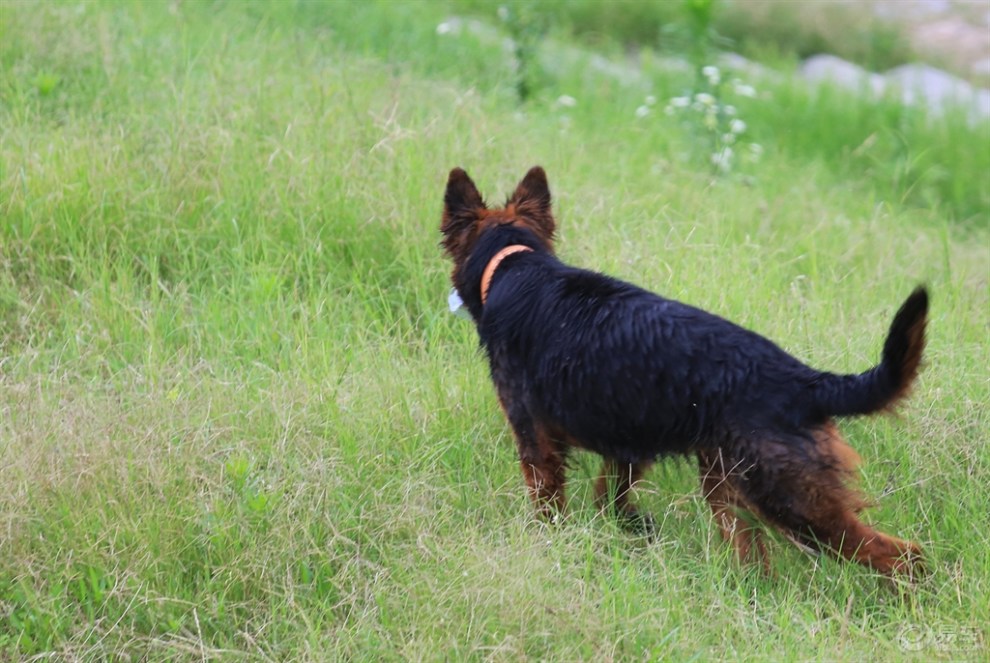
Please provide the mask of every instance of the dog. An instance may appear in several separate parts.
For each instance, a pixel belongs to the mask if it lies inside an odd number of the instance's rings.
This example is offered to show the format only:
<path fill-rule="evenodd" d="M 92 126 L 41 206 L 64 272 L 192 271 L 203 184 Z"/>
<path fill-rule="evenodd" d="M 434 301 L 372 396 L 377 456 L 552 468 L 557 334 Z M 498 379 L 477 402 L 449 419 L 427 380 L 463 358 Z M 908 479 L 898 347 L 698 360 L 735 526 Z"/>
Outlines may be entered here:
<path fill-rule="evenodd" d="M 918 373 L 925 344 L 929 295 L 919 285 L 895 314 L 878 365 L 860 374 L 839 375 L 810 368 L 765 338 L 720 317 L 607 276 L 561 263 L 554 253 L 555 224 L 546 174 L 538 165 L 529 170 L 502 208 L 488 208 L 469 174 L 457 167 L 450 172 L 444 198 L 441 247 L 453 262 L 451 280 L 477 328 L 501 407 L 514 433 L 522 472 L 539 514 L 553 520 L 565 508 L 565 465 L 570 449 L 591 450 L 605 459 L 595 487 L 596 501 L 630 525 L 649 528 L 652 521 L 628 501 L 630 488 L 656 460 L 673 455 L 694 455 L 699 463 L 702 490 L 723 536 L 741 560 L 770 568 L 760 522 L 771 526 L 802 547 L 857 562 L 889 576 L 913 576 L 924 568 L 920 546 L 876 531 L 857 517 L 867 503 L 855 486 L 859 456 L 841 437 L 833 418 L 890 410 L 910 389 Z"/>

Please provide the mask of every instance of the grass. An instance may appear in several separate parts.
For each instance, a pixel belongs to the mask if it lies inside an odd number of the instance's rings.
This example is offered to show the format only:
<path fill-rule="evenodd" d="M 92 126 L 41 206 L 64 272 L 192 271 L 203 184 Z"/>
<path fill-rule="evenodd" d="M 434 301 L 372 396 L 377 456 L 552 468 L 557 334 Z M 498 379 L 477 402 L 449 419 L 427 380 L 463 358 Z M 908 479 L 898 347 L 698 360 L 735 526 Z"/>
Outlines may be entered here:
<path fill-rule="evenodd" d="M 681 127 L 661 114 L 634 117 L 646 93 L 667 99 L 691 86 L 691 74 L 662 69 L 644 54 L 640 77 L 627 84 L 589 65 L 590 55 L 547 76 L 529 105 L 518 106 L 508 53 L 475 33 L 436 34 L 444 5 L 268 3 L 5 3 L 0 9 L 0 612 L 0 658 L 488 659 L 931 658 L 977 659 L 989 636 L 990 546 L 981 524 L 990 510 L 987 394 L 988 240 L 987 129 L 784 82 L 739 109 L 766 154 L 745 176 L 716 181 Z M 879 503 L 869 516 L 885 530 L 923 542 L 934 574 L 916 587 L 895 590 L 863 569 L 807 556 L 776 541 L 773 578 L 761 578 L 732 561 L 700 498 L 692 464 L 672 461 L 652 471 L 637 493 L 663 525 L 654 544 L 627 535 L 589 503 L 596 459 L 579 455 L 572 471 L 572 515 L 557 528 L 535 523 L 471 325 L 446 313 L 447 270 L 437 245 L 442 190 L 448 168 L 464 165 L 491 198 L 502 197 L 534 162 L 546 166 L 556 198 L 562 256 L 708 308 L 766 334 L 812 364 L 838 371 L 861 370 L 875 361 L 889 317 L 917 281 L 928 282 L 934 296 L 927 369 L 901 417 L 845 422 L 844 428 L 865 459 L 864 487 Z M 551 103 L 565 92 L 579 101 L 572 109 Z"/>

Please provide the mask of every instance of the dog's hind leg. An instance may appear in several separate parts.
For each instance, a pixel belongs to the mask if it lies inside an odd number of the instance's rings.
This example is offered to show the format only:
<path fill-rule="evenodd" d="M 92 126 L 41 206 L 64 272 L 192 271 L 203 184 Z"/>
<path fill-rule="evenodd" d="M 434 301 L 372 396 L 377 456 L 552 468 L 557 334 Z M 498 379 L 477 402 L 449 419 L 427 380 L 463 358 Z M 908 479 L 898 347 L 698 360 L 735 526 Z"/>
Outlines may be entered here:
<path fill-rule="evenodd" d="M 831 509 L 826 507 L 814 516 L 814 520 L 810 525 L 811 536 L 805 534 L 801 538 L 802 542 L 826 548 L 829 552 L 872 568 L 886 575 L 898 575 L 913 578 L 924 574 L 923 554 L 917 544 L 886 535 L 866 525 L 850 510 Z"/>
<path fill-rule="evenodd" d="M 917 544 L 886 535 L 870 527 L 859 519 L 858 514 L 865 505 L 865 501 L 851 484 L 855 479 L 858 456 L 843 440 L 834 425 L 827 424 L 811 432 L 814 446 L 783 445 L 768 441 L 751 449 L 764 448 L 759 461 L 747 473 L 746 492 L 763 517 L 767 516 L 796 542 L 869 567 L 887 575 L 902 575 L 913 577 L 923 572 L 922 552 Z"/>
<path fill-rule="evenodd" d="M 734 468 L 725 466 L 725 460 L 720 450 L 697 451 L 703 493 L 710 506 L 715 520 L 721 531 L 723 538 L 732 545 L 741 561 L 745 563 L 758 562 L 765 573 L 769 573 L 769 561 L 763 538 L 763 532 L 758 526 L 750 525 L 739 517 L 739 510 L 753 511 L 730 478 Z"/>
<path fill-rule="evenodd" d="M 629 502 L 629 495 L 633 486 L 653 463 L 645 462 L 627 464 L 605 457 L 603 463 L 603 467 L 595 486 L 595 497 L 600 509 L 607 510 L 610 506 L 623 524 L 635 531 L 649 534 L 655 530 L 655 524 L 651 515 L 642 512 L 634 505 Z M 609 481 L 614 481 L 615 493 L 609 494 Z"/>
<path fill-rule="evenodd" d="M 811 518 L 810 528 L 816 540 L 825 545 L 831 552 L 889 575 L 899 574 L 914 577 L 924 572 L 923 555 L 918 544 L 886 535 L 873 529 L 861 521 L 857 514 L 866 505 L 857 492 L 847 486 L 848 478 L 853 478 L 860 458 L 843 439 L 836 427 L 830 423 L 815 432 L 817 448 L 835 469 L 840 478 L 835 487 L 824 491 L 808 490 Z"/>

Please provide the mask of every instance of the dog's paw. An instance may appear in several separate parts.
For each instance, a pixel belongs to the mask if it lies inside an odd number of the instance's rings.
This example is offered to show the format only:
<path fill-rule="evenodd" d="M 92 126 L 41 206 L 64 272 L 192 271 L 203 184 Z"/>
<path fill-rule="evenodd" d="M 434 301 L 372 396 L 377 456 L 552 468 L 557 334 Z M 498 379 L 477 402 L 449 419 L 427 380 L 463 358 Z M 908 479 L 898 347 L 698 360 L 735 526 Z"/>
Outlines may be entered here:
<path fill-rule="evenodd" d="M 649 512 L 643 512 L 631 507 L 627 507 L 617 513 L 618 518 L 620 525 L 627 531 L 633 534 L 653 539 L 657 532 L 657 526 L 654 517 Z"/>

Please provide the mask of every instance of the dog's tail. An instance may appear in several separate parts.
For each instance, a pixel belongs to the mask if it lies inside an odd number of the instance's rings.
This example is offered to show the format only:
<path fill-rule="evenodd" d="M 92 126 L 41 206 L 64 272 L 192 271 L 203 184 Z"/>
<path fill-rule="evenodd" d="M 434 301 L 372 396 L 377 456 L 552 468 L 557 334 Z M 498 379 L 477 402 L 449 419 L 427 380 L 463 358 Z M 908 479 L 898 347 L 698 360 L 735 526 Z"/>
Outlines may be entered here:
<path fill-rule="evenodd" d="M 908 297 L 895 315 L 883 348 L 881 364 L 859 375 L 837 375 L 823 372 L 813 387 L 817 404 L 822 414 L 829 416 L 843 416 L 867 414 L 892 407 L 908 393 L 918 373 L 925 344 L 925 333 L 928 309 L 928 294 L 924 287 L 919 286 Z"/>

